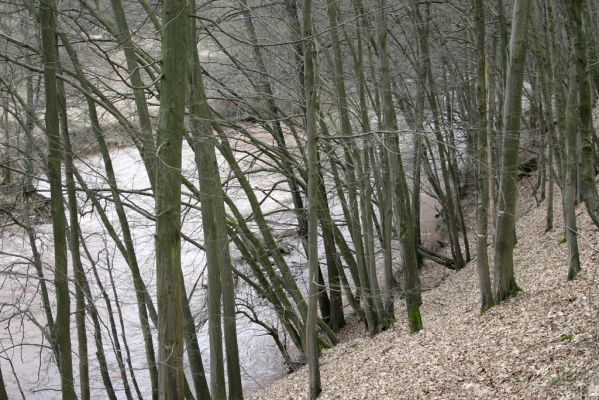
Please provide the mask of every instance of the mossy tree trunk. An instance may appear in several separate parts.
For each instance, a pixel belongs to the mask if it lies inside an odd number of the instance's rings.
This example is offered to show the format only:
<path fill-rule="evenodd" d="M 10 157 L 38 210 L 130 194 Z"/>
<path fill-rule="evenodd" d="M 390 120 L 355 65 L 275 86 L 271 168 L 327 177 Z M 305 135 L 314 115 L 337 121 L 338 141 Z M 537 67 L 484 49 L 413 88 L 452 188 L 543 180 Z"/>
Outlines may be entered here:
<path fill-rule="evenodd" d="M 229 393 L 229 399 L 238 400 L 243 399 L 236 327 L 235 293 L 226 227 L 224 223 L 226 219 L 224 204 L 225 198 L 221 183 L 215 150 L 215 136 L 212 130 L 213 117 L 209 106 L 202 76 L 202 70 L 197 49 L 195 20 L 191 20 L 191 41 L 189 45 L 189 58 L 191 83 L 189 104 L 192 132 L 192 144 L 200 182 L 200 198 L 202 206 L 202 219 L 207 257 L 209 286 L 208 293 L 210 355 L 211 395 L 213 399 L 226 399 L 222 335 L 224 330 L 225 352 Z M 195 11 L 195 1 L 190 1 L 190 9 Z"/>
<path fill-rule="evenodd" d="M 70 330 L 70 296 L 68 284 L 68 271 L 65 210 L 62 192 L 61 160 L 62 156 L 59 123 L 59 111 L 56 70 L 58 61 L 58 56 L 56 44 L 56 3 L 52 0 L 41 0 L 39 7 L 39 18 L 41 31 L 45 95 L 46 99 L 45 120 L 46 133 L 48 140 L 48 166 L 47 171 L 51 195 L 51 208 L 54 251 L 54 276 L 56 295 L 56 311 L 55 332 L 58 354 L 58 368 L 60 373 L 62 398 L 66 400 L 76 400 L 73 377 Z"/>
<path fill-rule="evenodd" d="M 158 397 L 162 400 L 182 399 L 184 395 L 183 353 L 184 347 L 183 324 L 183 303 L 186 299 L 181 278 L 181 252 L 180 241 L 181 219 L 181 181 L 182 141 L 185 130 L 185 113 L 187 82 L 187 45 L 189 38 L 188 19 L 188 5 L 186 0 L 165 0 L 162 9 L 162 18 L 165 22 L 162 34 L 162 63 L 161 92 L 157 134 L 157 160 L 155 181 L 156 217 L 156 266 L 158 311 Z"/>

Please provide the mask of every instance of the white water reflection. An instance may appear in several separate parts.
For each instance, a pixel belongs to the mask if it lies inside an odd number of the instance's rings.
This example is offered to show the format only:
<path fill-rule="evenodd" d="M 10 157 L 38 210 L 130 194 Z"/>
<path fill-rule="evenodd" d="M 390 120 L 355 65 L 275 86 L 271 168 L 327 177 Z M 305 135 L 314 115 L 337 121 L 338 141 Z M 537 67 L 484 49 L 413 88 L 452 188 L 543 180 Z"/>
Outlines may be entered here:
<path fill-rule="evenodd" d="M 34 268 L 17 255 L 29 256 L 31 252 L 25 233 L 11 226 L 2 232 L 2 286 L 0 290 L 1 312 L 0 338 L 2 371 L 10 398 L 19 398 L 21 389 L 27 399 L 61 399 L 59 377 L 52 354 L 35 321 L 41 326 L 46 326 Z M 98 214 L 84 193 L 79 192 L 79 205 L 81 213 L 80 227 L 97 268 L 100 280 L 112 302 L 114 319 L 119 326 L 114 299 L 118 296 L 126 335 L 119 333 L 120 347 L 125 337 L 131 353 L 131 361 L 143 398 L 151 398 L 151 393 L 133 283 L 128 266 L 108 234 Z M 149 180 L 136 148 L 114 148 L 111 153 L 119 189 L 123 190 L 127 216 L 141 273 L 151 295 L 155 298 L 156 287 L 154 257 L 154 222 L 143 213 L 153 214 L 154 206 L 149 190 Z M 240 315 L 238 319 L 238 334 L 244 391 L 246 396 L 286 374 L 286 367 L 273 340 L 263 329 Z M 184 241 L 182 245 L 182 263 L 187 291 L 194 290 L 190 304 L 197 321 L 206 320 L 204 307 L 206 291 L 205 254 L 198 248 Z M 84 260 L 87 275 L 95 301 L 103 322 L 102 334 L 111 377 L 119 398 L 125 398 L 108 321 L 108 311 L 90 268 L 89 260 Z M 90 188 L 98 190 L 101 195 L 110 197 L 101 156 L 92 154 L 76 163 Z M 35 226 L 51 297 L 54 307 L 52 229 L 49 224 Z M 202 224 L 198 202 L 188 196 L 184 201 L 192 205 L 183 209 L 183 232 L 197 242 L 203 243 Z M 92 391 L 92 398 L 105 398 L 93 338 L 93 325 L 88 315 L 87 327 Z M 197 180 L 192 151 L 185 145 L 183 174 L 197 185 Z M 206 322 L 198 333 L 205 369 L 209 372 L 209 344 Z M 244 215 L 251 210 L 241 191 L 231 184 L 228 192 Z M 112 201 L 101 200 L 102 208 L 120 236 L 120 227 Z M 74 372 L 78 373 L 77 337 L 73 315 L 71 321 Z M 272 313 L 265 304 L 256 304 L 256 308 L 263 318 L 275 323 Z M 246 299 L 252 297 L 246 285 L 240 282 L 238 286 L 238 297 Z M 274 200 L 266 200 L 262 205 L 265 212 L 279 206 Z M 281 192 L 274 195 L 279 202 L 290 203 L 287 192 Z M 283 214 L 276 214 L 268 218 L 283 220 L 293 217 Z M 258 178 L 267 180 L 263 183 L 267 188 L 271 179 L 281 179 L 272 175 Z M 47 184 L 41 180 L 37 186 L 41 193 L 48 189 Z M 70 310 L 74 311 L 75 303 L 73 295 Z M 225 177 L 229 171 L 222 167 L 222 173 Z M 71 281 L 71 293 L 76 289 Z M 155 345 L 158 340 L 154 331 Z M 115 285 L 111 284 L 110 274 Z"/>

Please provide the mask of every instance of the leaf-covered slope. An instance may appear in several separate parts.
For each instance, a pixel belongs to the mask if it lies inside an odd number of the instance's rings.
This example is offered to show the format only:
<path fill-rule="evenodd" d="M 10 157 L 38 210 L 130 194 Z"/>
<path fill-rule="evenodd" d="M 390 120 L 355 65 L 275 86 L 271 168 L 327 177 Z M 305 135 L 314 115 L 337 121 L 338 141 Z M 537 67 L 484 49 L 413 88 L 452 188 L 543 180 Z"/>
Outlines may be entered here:
<path fill-rule="evenodd" d="M 583 271 L 575 282 L 567 282 L 567 250 L 563 240 L 560 199 L 556 192 L 556 229 L 544 234 L 545 207 L 536 208 L 526 200 L 529 194 L 521 193 L 520 216 L 517 227 L 518 241 L 515 256 L 517 282 L 524 292 L 480 316 L 475 260 L 460 272 L 450 274 L 437 288 L 424 293 L 422 310 L 425 329 L 421 333 L 410 335 L 402 319 L 405 313 L 399 300 L 397 313 L 401 321 L 394 328 L 371 339 L 361 335 L 324 352 L 321 358 L 323 390 L 321 399 L 394 399 L 553 398 L 585 398 L 592 393 L 599 396 L 599 269 L 596 264 L 599 253 L 599 231 L 588 218 L 583 207 L 578 208 L 579 238 Z M 256 395 L 253 399 L 307 399 L 307 369 L 303 368 Z"/>

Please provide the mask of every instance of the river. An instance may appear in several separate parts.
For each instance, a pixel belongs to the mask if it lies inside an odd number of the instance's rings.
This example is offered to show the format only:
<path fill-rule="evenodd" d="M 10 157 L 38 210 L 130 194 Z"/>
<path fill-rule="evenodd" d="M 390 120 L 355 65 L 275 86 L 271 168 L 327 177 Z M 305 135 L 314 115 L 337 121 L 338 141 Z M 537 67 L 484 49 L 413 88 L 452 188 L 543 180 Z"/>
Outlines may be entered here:
<path fill-rule="evenodd" d="M 2 255 L 0 330 L 1 361 L 3 375 L 10 398 L 19 398 L 21 389 L 27 399 L 60 399 L 60 380 L 52 354 L 39 328 L 46 324 L 34 268 L 25 258 L 31 255 L 28 239 L 23 231 L 11 226 L 2 231 L 1 249 Z M 89 250 L 96 262 L 99 277 L 112 301 L 114 317 L 118 320 L 113 299 L 118 296 L 122 312 L 126 339 L 131 352 L 131 361 L 144 398 L 151 398 L 151 389 L 146 371 L 145 355 L 131 275 L 127 264 L 108 235 L 102 222 L 84 193 L 80 192 L 78 196 L 80 214 L 80 227 Z M 142 212 L 153 213 L 154 205 L 148 190 L 149 182 L 137 149 L 132 147 L 124 147 L 110 150 L 119 188 L 125 192 L 123 199 L 129 206 L 126 210 L 142 275 L 150 293 L 155 297 L 156 288 L 154 254 L 154 222 Z M 287 368 L 274 342 L 264 329 L 239 314 L 237 323 L 243 386 L 246 396 L 286 374 Z M 205 253 L 193 245 L 182 242 L 182 265 L 187 290 L 195 289 L 191 301 L 192 312 L 198 321 L 206 321 L 204 305 L 206 292 Z M 109 330 L 106 306 L 91 272 L 89 261 L 84 259 L 84 265 L 103 324 L 104 349 L 108 358 L 109 370 L 120 399 L 125 398 Z M 109 195 L 101 156 L 93 154 L 79 160 L 76 164 L 90 188 L 98 189 L 103 195 Z M 52 302 L 54 306 L 52 228 L 51 224 L 39 224 L 35 228 Z M 198 202 L 185 195 L 184 201 L 190 205 L 183 208 L 183 232 L 200 243 L 204 242 Z M 87 321 L 92 393 L 92 397 L 98 399 L 105 397 L 95 353 L 92 320 Z M 241 281 L 237 289 L 237 296 L 253 305 L 263 318 L 276 322 L 267 305 L 260 302 Z M 185 145 L 183 155 L 183 174 L 193 182 L 197 182 L 192 151 Z M 199 340 L 207 376 L 209 371 L 208 324 L 204 323 L 198 333 Z M 240 190 L 231 184 L 227 189 L 242 213 L 250 213 L 250 207 Z M 263 210 L 268 211 L 280 206 L 276 202 L 291 203 L 286 192 L 280 191 L 262 203 Z M 77 336 L 72 316 L 71 321 L 74 372 L 78 374 Z M 103 200 L 103 207 L 111 223 L 118 227 L 118 219 L 112 202 Z M 264 174 L 253 178 L 253 184 L 257 178 L 265 188 L 277 178 Z M 268 219 L 283 222 L 292 217 L 289 213 L 271 215 Z M 301 254 L 293 252 L 287 256 L 292 264 L 301 264 Z M 48 184 L 41 180 L 36 184 L 40 193 L 47 194 Z M 240 262 L 238 252 L 231 246 L 233 262 Z M 222 177 L 227 176 L 228 170 L 220 159 Z M 73 294 L 75 289 L 71 275 L 70 289 Z M 73 295 L 71 305 L 72 313 L 75 304 Z M 115 284 L 111 284 L 110 274 Z"/>

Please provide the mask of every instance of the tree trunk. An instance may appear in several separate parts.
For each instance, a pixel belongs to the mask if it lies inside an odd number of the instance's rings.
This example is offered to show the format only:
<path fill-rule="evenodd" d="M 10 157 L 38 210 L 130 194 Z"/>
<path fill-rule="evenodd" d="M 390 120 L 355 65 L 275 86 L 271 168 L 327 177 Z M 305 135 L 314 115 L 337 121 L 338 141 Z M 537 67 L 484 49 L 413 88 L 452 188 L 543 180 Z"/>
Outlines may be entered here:
<path fill-rule="evenodd" d="M 68 283 L 68 273 L 65 213 L 62 192 L 61 161 L 62 157 L 58 113 L 58 100 L 56 71 L 58 59 L 56 44 L 55 20 L 56 4 L 53 0 L 41 0 L 39 10 L 39 14 L 42 42 L 44 70 L 44 82 L 46 101 L 45 121 L 49 147 L 48 156 L 48 178 L 50 183 L 52 222 L 53 232 L 56 299 L 56 308 L 55 335 L 58 352 L 58 368 L 60 372 L 62 396 L 64 400 L 76 399 L 74 387 L 72 364 L 70 329 L 70 297 Z"/>
<path fill-rule="evenodd" d="M 409 324 L 411 332 L 417 332 L 422 329 L 422 321 L 419 308 L 421 303 L 420 287 L 416 243 L 413 233 L 414 223 L 414 216 L 410 205 L 408 188 L 398 143 L 398 126 L 393 102 L 390 79 L 388 56 L 386 46 L 386 37 L 387 29 L 385 0 L 378 0 L 377 5 L 379 9 L 377 16 L 377 46 L 379 61 L 379 80 L 383 111 L 383 128 L 385 132 L 390 168 L 390 173 L 393 180 L 393 187 L 397 211 L 395 219 L 398 225 L 404 265 L 404 290 Z"/>
<path fill-rule="evenodd" d="M 577 163 L 577 155 L 578 157 L 577 144 L 578 130 L 580 123 L 578 112 L 578 83 L 576 79 L 576 67 L 574 64 L 571 68 L 569 87 L 567 115 L 566 150 L 566 177 L 562 193 L 563 197 L 563 210 L 566 240 L 568 245 L 569 265 L 568 280 L 573 280 L 580 271 L 580 262 L 577 233 L 576 214 Z"/>
<path fill-rule="evenodd" d="M 157 317 L 152 300 L 141 276 L 130 229 L 125 210 L 117 184 L 115 171 L 110 157 L 108 145 L 103 133 L 94 101 L 90 96 L 86 96 L 91 126 L 103 160 L 107 181 L 111 191 L 113 201 L 121 229 L 122 241 L 110 224 L 106 226 L 111 237 L 115 242 L 119 251 L 125 259 L 131 271 L 137 303 L 138 312 L 146 354 L 146 360 L 154 395 L 157 396 L 157 380 L 158 376 L 153 341 L 148 314 L 156 325 Z M 86 91 L 91 92 L 91 85 L 85 78 L 79 59 L 68 38 L 64 33 L 60 33 L 61 41 L 72 62 L 77 77 Z M 103 209 L 96 207 L 102 218 Z M 96 201 L 95 197 L 91 196 L 92 202 Z M 78 179 L 81 186 L 83 182 Z M 107 220 L 103 219 L 105 225 Z"/>
<path fill-rule="evenodd" d="M 318 252 L 318 228 L 317 224 L 318 212 L 318 192 L 319 180 L 318 167 L 317 96 L 317 85 L 318 77 L 316 67 L 316 51 L 314 41 L 312 37 L 312 0 L 305 0 L 303 6 L 304 71 L 305 83 L 306 125 L 308 165 L 308 259 L 309 266 L 308 299 L 308 312 L 306 326 L 306 354 L 309 371 L 309 399 L 317 399 L 321 391 L 321 384 L 319 362 L 318 334 L 316 329 L 318 301 L 316 280 L 319 267 Z"/>
<path fill-rule="evenodd" d="M 226 216 L 224 206 L 224 195 L 220 180 L 219 172 L 214 145 L 215 139 L 212 130 L 212 117 L 206 95 L 195 37 L 196 36 L 195 21 L 191 23 L 192 40 L 189 50 L 189 57 L 191 80 L 190 106 L 193 147 L 200 183 L 200 198 L 202 205 L 202 216 L 208 267 L 208 292 L 210 355 L 211 390 L 212 399 L 226 399 L 221 320 L 221 299 L 223 310 L 222 323 L 224 327 L 225 345 L 225 354 L 227 363 L 229 398 L 233 400 L 243 399 L 242 392 L 236 328 L 235 299 L 233 277 L 225 226 Z M 195 1 L 192 1 L 190 10 L 195 10 Z"/>
<path fill-rule="evenodd" d="M 127 64 L 127 68 L 133 90 L 137 113 L 141 130 L 140 139 L 141 144 L 140 151 L 141 156 L 146 168 L 151 186 L 155 189 L 155 178 L 158 176 L 155 171 L 157 163 L 156 157 L 157 151 L 154 141 L 153 133 L 146 97 L 143 88 L 145 86 L 141 76 L 141 67 L 138 62 L 125 13 L 121 0 L 111 0 L 111 4 L 116 24 L 116 36 L 123 49 Z"/>
<path fill-rule="evenodd" d="M 484 0 L 472 0 L 471 4 L 473 9 L 476 41 L 477 71 L 477 102 L 478 110 L 477 137 L 479 161 L 476 165 L 478 189 L 477 242 L 477 268 L 481 298 L 481 312 L 485 311 L 493 305 L 493 296 L 489 272 L 488 247 L 488 224 L 489 202 L 489 170 L 491 166 L 487 163 L 488 124 L 487 109 L 488 73 L 488 67 L 485 46 L 485 23 Z"/>
<path fill-rule="evenodd" d="M 157 134 L 157 156 L 160 161 L 156 167 L 155 188 L 156 210 L 156 260 L 158 312 L 158 391 L 159 399 L 182 399 L 184 395 L 183 351 L 184 345 L 183 326 L 184 320 L 182 303 L 186 297 L 182 287 L 181 272 L 180 235 L 181 223 L 181 185 L 182 141 L 185 130 L 184 124 L 187 83 L 187 45 L 189 38 L 188 22 L 188 5 L 186 0 L 165 0 L 162 11 L 162 18 L 165 23 L 162 35 L 162 85 Z"/>
<path fill-rule="evenodd" d="M 582 0 L 573 0 L 569 2 L 572 19 L 572 25 L 574 37 L 574 62 L 576 66 L 576 80 L 579 88 L 578 99 L 578 111 L 580 139 L 581 143 L 580 165 L 580 183 L 582 190 L 582 196 L 589 214 L 595 224 L 599 227 L 599 197 L 595 181 L 595 173 L 593 155 L 594 150 L 593 145 L 592 104 L 590 77 L 587 53 L 588 43 L 588 32 L 585 28 L 591 25 L 584 22 L 588 17 L 589 11 Z"/>
<path fill-rule="evenodd" d="M 341 122 L 341 132 L 344 137 L 344 151 L 349 203 L 358 207 L 350 207 L 349 212 L 353 222 L 352 237 L 356 251 L 359 272 L 361 271 L 360 281 L 367 307 L 371 307 L 373 317 L 368 328 L 371 334 L 378 332 L 384 320 L 383 313 L 383 308 L 376 276 L 373 250 L 369 250 L 369 244 L 373 244 L 371 228 L 369 233 L 368 225 L 372 224 L 371 219 L 367 214 L 366 209 L 370 204 L 363 195 L 369 190 L 366 186 L 370 186 L 370 180 L 365 175 L 370 173 L 364 169 L 362 164 L 361 155 L 352 140 L 347 138 L 353 132 L 348 106 L 341 47 L 336 27 L 338 23 L 337 1 L 330 1 L 327 5 L 327 9 L 333 53 L 334 77 L 337 99 L 338 110 Z M 362 218 L 360 222 L 360 213 Z"/>
<path fill-rule="evenodd" d="M 519 139 L 520 133 L 521 99 L 531 4 L 531 0 L 514 0 L 510 45 L 510 56 L 506 79 L 504 103 L 503 109 L 501 171 L 498 200 L 497 220 L 495 246 L 495 301 L 500 302 L 510 297 L 519 291 L 514 275 L 513 253 L 516 242 L 515 224 L 517 197 L 517 189 L 519 162 Z"/>
<path fill-rule="evenodd" d="M 0 368 L 0 400 L 9 400 L 8 395 L 6 391 L 5 385 L 2 372 Z"/>
<path fill-rule="evenodd" d="M 79 356 L 79 373 L 80 399 L 85 400 L 90 400 L 90 385 L 88 347 L 86 327 L 86 303 L 83 288 L 84 271 L 81 260 L 79 234 L 78 210 L 75 183 L 73 173 L 74 169 L 73 160 L 74 156 L 70 141 L 68 123 L 68 114 L 65 90 L 63 81 L 57 81 L 57 89 L 59 108 L 59 115 L 62 140 L 64 165 L 67 194 L 67 202 L 69 217 L 67 228 L 67 233 L 75 279 L 75 296 L 76 302 L 75 315 Z M 57 61 L 57 72 L 62 73 L 62 67 Z"/>
<path fill-rule="evenodd" d="M 545 3 L 542 12 L 541 23 L 546 26 L 541 33 L 540 28 L 535 37 L 535 50 L 537 58 L 537 63 L 539 71 L 539 79 L 542 98 L 543 118 L 543 127 L 547 142 L 547 156 L 546 169 L 545 173 L 547 182 L 547 191 L 546 196 L 547 204 L 546 222 L 545 233 L 553 229 L 554 207 L 554 159 L 556 155 L 559 156 L 559 152 L 555 148 L 556 137 L 552 99 L 552 87 L 551 83 L 552 79 L 551 56 L 552 49 L 550 45 L 550 33 L 547 27 L 548 15 L 547 6 Z M 561 163 L 558 156 L 558 170 L 560 170 Z M 542 34 L 542 38 L 538 37 Z"/>

